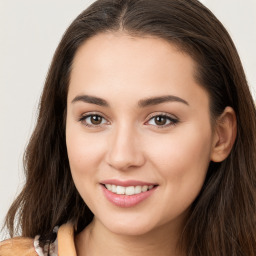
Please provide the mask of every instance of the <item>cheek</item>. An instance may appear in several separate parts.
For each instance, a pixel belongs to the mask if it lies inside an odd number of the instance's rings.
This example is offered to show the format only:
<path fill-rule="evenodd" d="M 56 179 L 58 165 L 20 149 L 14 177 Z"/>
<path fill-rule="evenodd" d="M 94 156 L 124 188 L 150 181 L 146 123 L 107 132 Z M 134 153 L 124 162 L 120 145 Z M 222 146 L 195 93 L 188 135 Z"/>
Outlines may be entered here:
<path fill-rule="evenodd" d="M 95 162 L 99 161 L 101 157 L 101 153 L 103 150 L 103 142 L 99 143 L 100 139 L 98 135 L 94 134 L 87 134 L 79 129 L 67 129 L 66 134 L 66 141 L 68 154 L 70 165 L 71 171 L 78 173 L 85 174 L 92 171 L 92 167 Z"/>
<path fill-rule="evenodd" d="M 172 175 L 172 170 L 174 171 L 178 168 L 177 172 L 180 174 L 184 174 L 195 167 L 196 167 L 205 166 L 205 164 L 209 162 L 210 158 L 211 144 L 211 136 L 210 132 L 199 131 L 196 129 L 186 129 L 182 132 L 173 133 L 166 137 L 165 136 L 161 142 L 157 137 L 157 143 L 152 140 L 152 144 L 155 146 L 149 146 L 151 156 L 154 163 L 160 165 L 164 170 L 169 169 L 168 173 Z M 192 168 L 184 168 L 185 166 L 190 167 Z M 184 132 L 187 130 L 189 132 Z"/>
<path fill-rule="evenodd" d="M 165 196 L 167 201 L 171 194 L 176 196 L 172 198 L 173 204 L 177 206 L 177 208 L 183 209 L 189 206 L 194 200 L 200 191 L 204 182 L 210 160 L 211 144 L 211 135 L 210 128 L 205 130 L 201 130 L 189 125 L 185 130 L 179 130 L 179 132 L 171 134 L 160 143 L 154 145 L 158 145 L 151 152 L 151 160 L 158 172 L 162 181 L 165 186 Z"/>
<path fill-rule="evenodd" d="M 66 126 L 66 142 L 71 173 L 75 184 L 79 192 L 85 201 L 86 200 L 85 195 L 89 195 L 88 191 L 97 185 L 97 172 L 98 164 L 102 161 L 104 143 L 100 142 L 101 138 L 97 135 L 92 133 L 90 134 L 84 132 L 83 128 L 72 124 Z"/>
<path fill-rule="evenodd" d="M 101 152 L 103 151 L 103 147 L 102 143 L 97 143 L 99 138 L 95 138 L 95 134 L 90 134 L 89 136 L 83 132 L 79 131 L 71 131 L 67 130 L 66 135 L 66 141 L 71 172 L 74 183 L 79 193 L 90 209 L 94 210 L 95 201 L 99 200 L 97 192 L 92 198 L 91 191 L 95 191 L 95 189 L 98 189 L 97 174 L 97 170 L 98 166 L 101 161 Z"/>

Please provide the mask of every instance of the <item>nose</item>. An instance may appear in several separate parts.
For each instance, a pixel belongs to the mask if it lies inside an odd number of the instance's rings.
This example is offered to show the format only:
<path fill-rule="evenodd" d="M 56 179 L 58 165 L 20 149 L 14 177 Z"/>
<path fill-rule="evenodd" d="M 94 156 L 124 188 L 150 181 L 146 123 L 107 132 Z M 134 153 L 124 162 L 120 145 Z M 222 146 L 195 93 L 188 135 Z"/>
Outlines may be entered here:
<path fill-rule="evenodd" d="M 139 134 L 131 128 L 127 126 L 123 125 L 115 130 L 113 132 L 110 139 L 109 148 L 107 154 L 107 162 L 111 167 L 115 169 L 124 171 L 133 168 L 137 168 L 141 166 L 145 163 L 145 159 L 140 141 Z"/>

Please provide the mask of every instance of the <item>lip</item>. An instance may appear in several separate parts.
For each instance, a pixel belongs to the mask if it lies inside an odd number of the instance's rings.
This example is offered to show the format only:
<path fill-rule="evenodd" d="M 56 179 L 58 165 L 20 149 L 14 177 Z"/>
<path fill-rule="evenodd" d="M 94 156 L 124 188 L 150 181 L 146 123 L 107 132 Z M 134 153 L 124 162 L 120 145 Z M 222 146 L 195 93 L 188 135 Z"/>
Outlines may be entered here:
<path fill-rule="evenodd" d="M 122 195 L 116 194 L 110 191 L 102 184 L 101 185 L 101 186 L 103 193 L 108 201 L 115 205 L 116 206 L 124 208 L 127 208 L 135 206 L 142 202 L 152 195 L 156 190 L 157 186 L 155 186 L 151 189 L 145 192 L 143 192 L 138 194 L 130 195 Z M 112 184 L 117 185 L 113 183 L 105 183 L 108 184 Z M 121 183 L 116 184 L 118 185 Z M 144 185 L 146 184 L 144 183 L 143 183 Z"/>
<path fill-rule="evenodd" d="M 148 186 L 153 185 L 155 185 L 153 186 L 158 185 L 158 184 L 141 181 L 135 180 L 127 180 L 125 181 L 113 179 L 107 179 L 109 180 L 104 180 L 99 183 L 106 185 L 105 184 L 117 185 L 125 187 L 132 186 L 141 186 L 146 185 Z"/>

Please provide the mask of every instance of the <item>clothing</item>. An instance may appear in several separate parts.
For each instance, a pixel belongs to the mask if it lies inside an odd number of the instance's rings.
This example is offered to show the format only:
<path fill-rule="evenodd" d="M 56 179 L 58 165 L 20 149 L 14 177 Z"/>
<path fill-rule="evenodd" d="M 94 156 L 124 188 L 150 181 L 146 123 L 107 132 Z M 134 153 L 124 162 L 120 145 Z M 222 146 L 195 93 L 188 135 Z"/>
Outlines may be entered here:
<path fill-rule="evenodd" d="M 18 237 L 6 240 L 0 243 L 0 256 L 45 256 L 48 254 L 43 251 L 48 251 L 48 248 L 44 248 L 44 249 L 39 246 L 39 236 L 36 236 L 35 239 L 23 237 Z M 50 256 L 77 256 L 75 247 L 74 238 L 74 230 L 72 225 L 70 223 L 62 225 L 58 230 L 56 240 L 50 247 Z"/>

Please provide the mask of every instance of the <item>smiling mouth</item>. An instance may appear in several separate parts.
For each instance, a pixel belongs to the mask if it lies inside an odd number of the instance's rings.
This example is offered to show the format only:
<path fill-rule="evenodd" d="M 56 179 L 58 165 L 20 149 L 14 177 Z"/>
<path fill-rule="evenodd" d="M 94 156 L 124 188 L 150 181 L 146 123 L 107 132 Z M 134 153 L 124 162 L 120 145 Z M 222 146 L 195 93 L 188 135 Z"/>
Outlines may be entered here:
<path fill-rule="evenodd" d="M 133 186 L 126 186 L 126 187 L 118 185 L 110 184 L 101 184 L 104 185 L 107 190 L 115 194 L 120 195 L 126 195 L 130 196 L 143 193 L 148 191 L 152 189 L 158 185 L 147 185 L 139 186 L 141 185 Z"/>

